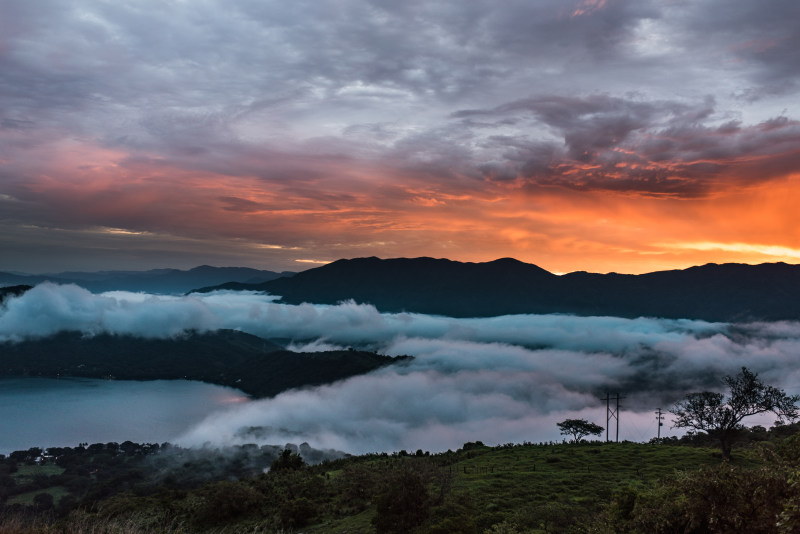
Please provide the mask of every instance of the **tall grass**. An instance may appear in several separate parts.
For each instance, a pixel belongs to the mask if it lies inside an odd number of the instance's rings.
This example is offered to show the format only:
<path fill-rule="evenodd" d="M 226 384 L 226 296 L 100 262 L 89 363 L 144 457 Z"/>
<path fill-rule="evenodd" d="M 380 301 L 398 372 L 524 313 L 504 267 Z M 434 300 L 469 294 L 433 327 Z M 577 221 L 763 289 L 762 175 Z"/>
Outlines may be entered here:
<path fill-rule="evenodd" d="M 135 515 L 124 518 L 105 518 L 81 512 L 76 512 L 63 519 L 57 520 L 50 518 L 37 517 L 22 513 L 13 513 L 0 516 L 0 534 L 180 534 L 184 533 L 189 534 L 190 530 L 180 521 L 170 518 L 165 518 L 153 522 L 151 517 L 142 517 Z"/>

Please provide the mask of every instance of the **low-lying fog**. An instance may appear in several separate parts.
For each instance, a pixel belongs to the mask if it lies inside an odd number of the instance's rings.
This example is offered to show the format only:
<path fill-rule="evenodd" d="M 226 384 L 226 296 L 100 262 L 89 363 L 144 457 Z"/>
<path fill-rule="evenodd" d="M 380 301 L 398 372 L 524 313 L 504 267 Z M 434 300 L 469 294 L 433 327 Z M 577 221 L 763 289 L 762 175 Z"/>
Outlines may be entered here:
<path fill-rule="evenodd" d="M 489 444 L 511 442 L 561 440 L 555 422 L 580 416 L 605 426 L 605 403 L 599 399 L 607 392 L 623 394 L 619 438 L 645 442 L 656 433 L 655 409 L 666 409 L 687 392 L 721 388 L 720 378 L 745 366 L 759 373 L 764 381 L 797 394 L 800 371 L 800 322 L 738 324 L 734 325 L 690 320 L 634 319 L 556 315 L 520 315 L 489 318 L 462 319 L 406 313 L 379 313 L 374 307 L 348 302 L 333 306 L 276 304 L 274 297 L 248 292 L 225 292 L 177 297 L 115 292 L 96 295 L 75 286 L 41 285 L 10 301 L 0 311 L 0 340 L 9 341 L 48 335 L 63 330 L 79 330 L 89 335 L 103 332 L 156 337 L 176 336 L 187 330 L 237 329 L 266 338 L 291 339 L 290 349 L 307 352 L 354 346 L 391 355 L 410 354 L 415 360 L 327 386 L 283 393 L 275 398 L 240 404 L 207 417 L 179 439 L 180 444 L 307 442 L 315 448 L 332 448 L 354 453 L 405 449 L 446 450 L 477 439 Z M 669 415 L 661 435 L 671 435 Z"/>

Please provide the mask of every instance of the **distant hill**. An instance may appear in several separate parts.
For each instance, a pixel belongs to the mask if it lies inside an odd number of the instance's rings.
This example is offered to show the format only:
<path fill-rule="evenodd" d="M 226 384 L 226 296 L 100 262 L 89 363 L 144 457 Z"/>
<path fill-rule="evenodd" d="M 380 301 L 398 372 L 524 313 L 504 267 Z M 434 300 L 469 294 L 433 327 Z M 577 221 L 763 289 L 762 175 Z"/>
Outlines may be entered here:
<path fill-rule="evenodd" d="M 197 287 L 222 284 L 228 282 L 261 283 L 286 276 L 291 276 L 296 273 L 285 271 L 280 273 L 266 270 L 238 267 L 215 267 L 204 265 L 186 271 L 175 269 L 157 269 L 145 271 L 66 272 L 41 275 L 29 275 L 0 272 L 0 285 L 17 285 L 22 284 L 33 285 L 46 281 L 63 284 L 72 283 L 94 292 L 100 292 L 118 290 L 170 294 L 181 294 Z"/>
<path fill-rule="evenodd" d="M 227 284 L 226 288 L 265 291 L 282 297 L 281 302 L 295 304 L 305 302 L 332 304 L 349 299 L 362 303 L 369 303 L 386 312 L 403 311 L 463 317 L 527 313 L 558 313 L 628 317 L 651 316 L 655 317 L 701 319 L 711 321 L 800 320 L 800 266 L 777 263 L 755 265 L 733 264 L 709 264 L 682 270 L 662 271 L 639 275 L 603 274 L 576 272 L 558 276 L 536 266 L 508 258 L 482 263 L 464 263 L 444 259 L 422 258 L 382 259 L 371 257 L 338 261 L 299 273 L 290 278 L 281 278 L 258 284 Z M 208 286 L 200 291 L 216 289 Z"/>
<path fill-rule="evenodd" d="M 354 350 L 313 353 L 294 353 L 262 338 L 237 331 L 222 330 L 211 333 L 193 333 L 177 339 L 151 339 L 103 334 L 88 338 L 74 332 L 61 333 L 45 338 L 14 343 L 0 343 L 0 376 L 24 376 L 109 378 L 135 380 L 174 379 L 190 379 L 236 388 L 255 397 L 269 397 L 291 388 L 325 384 L 370 371 L 403 359 Z"/>
<path fill-rule="evenodd" d="M 2 304 L 7 298 L 12 297 L 20 296 L 28 290 L 32 288 L 32 286 L 26 285 L 16 285 L 14 286 L 0 287 L 0 304 Z"/>

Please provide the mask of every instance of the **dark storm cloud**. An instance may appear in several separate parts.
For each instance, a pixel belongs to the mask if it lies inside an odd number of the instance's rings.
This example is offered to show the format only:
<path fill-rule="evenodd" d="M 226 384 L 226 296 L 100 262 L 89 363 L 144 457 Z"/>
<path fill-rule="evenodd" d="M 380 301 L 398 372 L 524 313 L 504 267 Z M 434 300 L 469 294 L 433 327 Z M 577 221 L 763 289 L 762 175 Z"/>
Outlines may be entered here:
<path fill-rule="evenodd" d="M 800 4 L 791 0 L 768 0 L 764 2 L 731 2 L 716 0 L 709 2 L 696 3 L 680 18 L 685 24 L 685 36 L 690 39 L 689 46 L 701 48 L 715 48 L 714 52 L 718 56 L 729 54 L 736 60 L 751 63 L 754 68 L 750 79 L 756 86 L 750 94 L 765 96 L 771 93 L 795 89 L 800 78 L 800 27 L 795 23 L 800 17 Z"/>
<path fill-rule="evenodd" d="M 783 175 L 800 165 L 800 122 L 777 116 L 755 125 L 743 125 L 737 120 L 714 126 L 715 102 L 710 96 L 694 106 L 676 102 L 617 98 L 604 95 L 593 95 L 585 97 L 546 96 L 515 101 L 489 110 L 462 110 L 452 114 L 452 118 L 461 120 L 466 128 L 476 118 L 514 117 L 514 122 L 528 120 L 545 126 L 564 142 L 532 142 L 524 137 L 503 136 L 488 138 L 494 146 L 506 148 L 505 160 L 514 164 L 514 175 L 523 176 L 532 184 L 567 187 L 582 190 L 632 191 L 690 197 L 705 194 L 723 177 L 730 182 L 766 180 Z M 495 166 L 486 163 L 481 170 L 490 178 L 509 178 L 508 167 L 495 174 Z M 750 174 L 757 165 L 760 171 L 757 177 Z"/>
<path fill-rule="evenodd" d="M 352 0 L 320 2 L 248 2 L 196 4 L 61 2 L 46 5 L 9 1 L 4 13 L 5 38 L 0 63 L 4 73 L 0 94 L 5 108 L 13 111 L 12 121 L 36 117 L 44 123 L 38 136 L 50 131 L 88 134 L 110 146 L 124 146 L 133 150 L 196 151 L 222 141 L 242 142 L 229 126 L 254 114 L 277 127 L 302 117 L 307 106 L 314 106 L 323 118 L 352 109 L 385 105 L 416 106 L 408 99 L 459 99 L 553 63 L 553 55 L 567 50 L 567 60 L 581 62 L 589 55 L 610 55 L 641 18 L 655 14 L 637 2 L 609 2 L 602 9 L 586 10 L 582 16 L 570 15 L 580 2 L 511 2 L 498 9 L 494 2 L 449 3 L 408 2 L 403 4 Z"/>
<path fill-rule="evenodd" d="M 663 19 L 659 4 L 638 1 L 508 2 L 499 8 L 495 2 L 393 2 L 343 1 L 317 2 L 237 2 L 226 4 L 61 2 L 45 5 L 6 0 L 4 52 L 0 58 L 4 70 L 2 98 L 15 113 L 48 117 L 72 129 L 81 125 L 106 140 L 135 148 L 158 146 L 162 143 L 180 150 L 238 136 L 227 127 L 249 115 L 273 111 L 277 123 L 299 117 L 303 106 L 314 105 L 323 116 L 357 106 L 396 104 L 415 107 L 408 99 L 429 98 L 465 100 L 502 82 L 512 90 L 537 93 L 551 85 L 557 74 L 547 74 L 551 67 L 566 81 L 580 79 L 575 71 L 593 65 L 612 74 L 623 60 L 634 61 L 629 47 L 642 21 Z M 776 16 L 760 14 L 755 31 L 774 30 L 777 23 L 791 34 L 789 3 Z M 732 25 L 750 20 L 750 12 L 735 5 L 715 12 Z M 705 23 L 690 30 L 700 36 L 706 22 L 721 28 L 699 6 L 688 10 Z M 97 121 L 113 111 L 115 120 L 100 129 Z M 529 83 L 529 76 L 539 80 L 543 87 Z M 655 69 L 659 60 L 650 59 Z"/>

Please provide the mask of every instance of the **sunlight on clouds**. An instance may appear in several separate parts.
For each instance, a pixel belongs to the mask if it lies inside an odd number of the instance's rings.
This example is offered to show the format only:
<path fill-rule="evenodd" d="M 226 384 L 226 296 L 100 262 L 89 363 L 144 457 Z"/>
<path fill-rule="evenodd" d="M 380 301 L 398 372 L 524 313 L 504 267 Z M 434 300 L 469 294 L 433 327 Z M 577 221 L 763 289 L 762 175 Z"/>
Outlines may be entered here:
<path fill-rule="evenodd" d="M 99 233 L 115 235 L 124 235 L 128 236 L 141 235 L 143 236 L 148 235 L 153 235 L 152 233 L 144 231 L 136 231 L 119 228 L 103 227 L 97 230 Z"/>
<path fill-rule="evenodd" d="M 484 261 L 510 255 L 555 271 L 645 272 L 713 261 L 796 258 L 800 122 L 795 117 L 794 42 L 796 3 L 780 2 L 760 12 L 753 3 L 578 0 L 512 2 L 498 10 L 492 2 L 433 2 L 416 9 L 393 8 L 387 3 L 337 0 L 320 9 L 287 9 L 280 2 L 208 2 L 175 1 L 159 12 L 111 2 L 64 3 L 63 9 L 37 9 L 36 2 L 17 1 L 5 17 L 17 31 L 8 35 L 7 84 L 19 90 L 0 96 L 0 234 L 11 235 L 21 224 L 41 229 L 37 240 L 3 242 L 4 268 L 39 269 L 30 251 L 58 262 L 85 263 L 102 254 L 147 264 L 154 248 L 160 248 L 159 262 L 188 265 L 178 249 L 168 254 L 160 242 L 186 239 L 226 262 L 296 267 L 294 247 L 331 259 L 360 255 L 449 257 L 461 261 Z M 765 243 L 790 249 L 705 247 L 654 247 L 652 243 L 682 243 L 688 236 L 700 243 Z M 48 244 L 64 238 L 70 228 L 69 261 Z M 208 36 L 230 36 L 218 48 Z M 197 32 L 195 21 L 203 19 L 209 31 Z M 84 228 L 111 230 L 79 234 Z"/>
<path fill-rule="evenodd" d="M 413 197 L 412 202 L 413 202 L 422 206 L 431 207 L 440 206 L 445 204 L 445 202 L 433 197 L 418 197 Z"/>
<path fill-rule="evenodd" d="M 281 250 L 301 250 L 303 247 L 291 246 L 287 246 L 271 244 L 256 243 L 251 246 L 258 249 Z"/>
<path fill-rule="evenodd" d="M 293 261 L 300 263 L 320 264 L 321 265 L 331 263 L 331 261 L 330 260 L 326 260 L 304 259 L 296 259 Z"/>
<path fill-rule="evenodd" d="M 363 98 L 384 99 L 410 98 L 414 97 L 411 92 L 402 90 L 392 87 L 383 86 L 375 84 L 366 84 L 359 80 L 338 90 L 337 94 L 342 96 Z"/>
<path fill-rule="evenodd" d="M 577 17 L 591 14 L 595 12 L 604 8 L 608 0 L 582 0 L 578 5 L 571 14 L 571 17 Z"/>
<path fill-rule="evenodd" d="M 741 243 L 692 242 L 686 243 L 665 244 L 659 245 L 667 248 L 703 251 L 719 251 L 732 252 L 750 255 L 754 254 L 768 257 L 763 261 L 774 261 L 778 260 L 789 261 L 795 261 L 800 258 L 800 249 L 796 249 L 782 246 Z"/>
<path fill-rule="evenodd" d="M 635 36 L 632 42 L 632 48 L 641 56 L 654 58 L 672 53 L 678 53 L 680 50 L 680 43 L 672 40 L 669 34 L 669 29 L 665 27 L 662 21 L 651 19 L 645 19 L 640 21 L 635 31 Z M 624 149 L 617 148 L 615 151 L 622 152 Z M 627 150 L 628 153 L 633 154 L 633 151 Z"/>

